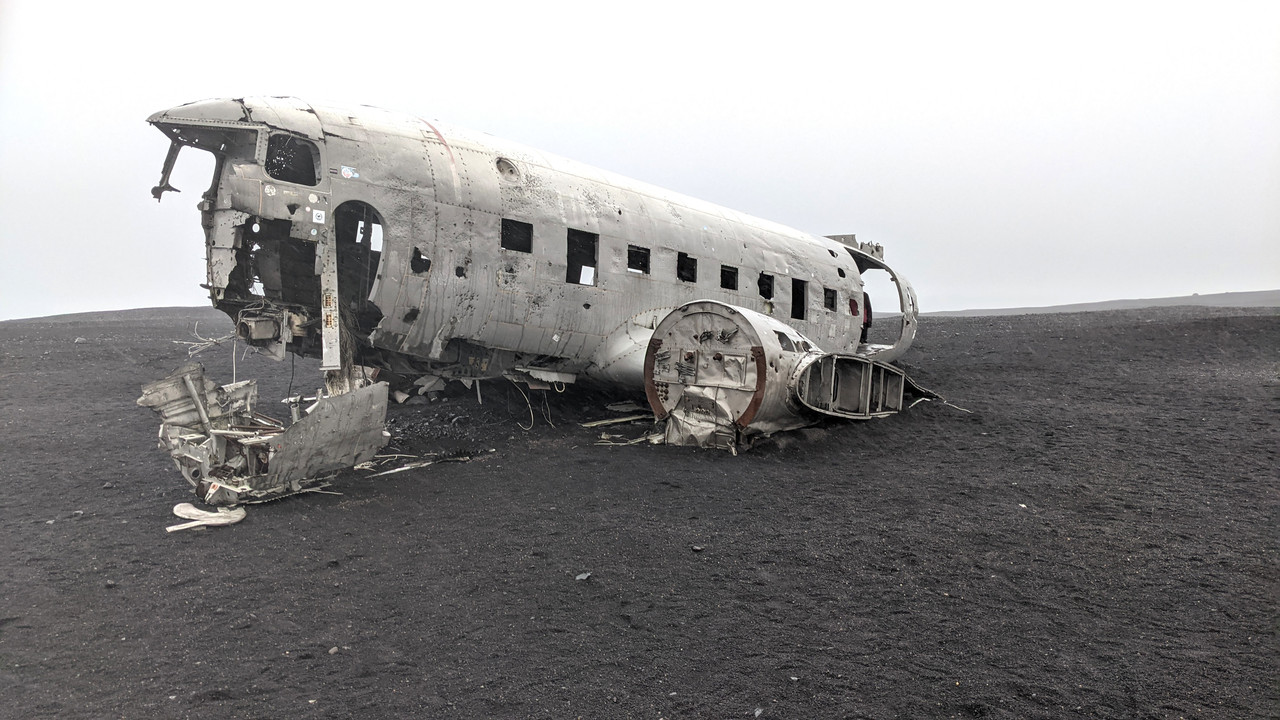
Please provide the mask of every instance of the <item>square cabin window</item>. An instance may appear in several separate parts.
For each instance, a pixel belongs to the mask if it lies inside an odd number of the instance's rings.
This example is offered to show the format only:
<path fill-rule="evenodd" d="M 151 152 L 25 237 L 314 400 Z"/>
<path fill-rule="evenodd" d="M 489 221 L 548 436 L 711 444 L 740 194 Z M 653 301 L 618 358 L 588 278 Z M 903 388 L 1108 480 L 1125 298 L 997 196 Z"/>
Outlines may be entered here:
<path fill-rule="evenodd" d="M 771 300 L 773 297 L 774 276 L 763 272 L 759 274 L 758 283 L 758 288 L 760 296 L 767 300 Z"/>
<path fill-rule="evenodd" d="M 791 318 L 801 320 L 806 319 L 807 303 L 807 281 L 792 278 L 792 297 Z"/>
<path fill-rule="evenodd" d="M 567 229 L 566 282 L 574 284 L 587 285 L 596 285 L 598 234 L 572 229 Z"/>
<path fill-rule="evenodd" d="M 697 259 L 690 256 L 682 252 L 677 253 L 677 278 L 684 282 L 693 283 L 697 283 Z"/>
<path fill-rule="evenodd" d="M 526 253 L 532 253 L 532 225 L 524 222 L 503 218 L 501 230 L 501 248 L 509 250 Z"/>
<path fill-rule="evenodd" d="M 721 265 L 721 278 L 720 285 L 722 289 L 734 290 L 738 290 L 738 268 L 726 265 Z"/>
<path fill-rule="evenodd" d="M 629 272 L 646 275 L 650 273 L 650 249 L 645 247 L 633 245 L 628 245 L 627 264 L 627 268 Z"/>
<path fill-rule="evenodd" d="M 824 307 L 828 310 L 835 312 L 838 300 L 837 295 L 837 290 L 830 288 L 824 288 L 824 298 L 823 296 Z"/>

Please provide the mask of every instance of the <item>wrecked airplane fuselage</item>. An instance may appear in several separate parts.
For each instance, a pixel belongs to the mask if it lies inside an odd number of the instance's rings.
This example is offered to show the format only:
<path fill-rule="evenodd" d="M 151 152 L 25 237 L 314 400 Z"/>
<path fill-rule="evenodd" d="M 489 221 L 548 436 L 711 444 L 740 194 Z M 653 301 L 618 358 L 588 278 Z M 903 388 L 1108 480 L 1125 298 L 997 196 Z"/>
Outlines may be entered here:
<path fill-rule="evenodd" d="M 373 108 L 350 110 L 313 106 L 290 97 L 197 101 L 149 117 L 172 141 L 154 197 L 173 189 L 168 180 L 183 147 L 210 151 L 216 160 L 213 180 L 199 203 L 206 238 L 208 290 L 213 304 L 231 317 L 242 340 L 280 358 L 287 352 L 320 358 L 331 396 L 349 392 L 374 379 L 391 379 L 429 389 L 445 381 L 506 377 L 538 387 L 587 377 L 647 389 L 655 415 L 685 426 L 668 441 L 734 447 L 751 435 L 793 427 L 831 409 L 832 398 L 796 392 L 802 377 L 773 377 L 781 371 L 750 359 L 753 347 L 805 347 L 805 354 L 858 359 L 827 361 L 829 376 L 849 379 L 841 388 L 826 387 L 850 407 L 867 407 L 865 394 L 849 400 L 854 366 L 888 363 L 906 351 L 915 336 L 917 308 L 914 290 L 884 263 L 882 249 L 847 236 L 814 236 L 504 141 Z M 689 375 L 650 358 L 655 332 L 697 300 L 745 313 L 763 345 L 723 349 L 745 365 L 714 367 L 714 351 Z M 865 343 L 871 305 L 863 292 L 862 273 L 885 271 L 897 286 L 900 331 L 892 344 Z M 738 383 L 760 382 L 795 412 L 704 412 L 718 406 L 711 388 L 731 377 Z M 676 385 L 688 385 L 678 400 L 667 406 Z"/>

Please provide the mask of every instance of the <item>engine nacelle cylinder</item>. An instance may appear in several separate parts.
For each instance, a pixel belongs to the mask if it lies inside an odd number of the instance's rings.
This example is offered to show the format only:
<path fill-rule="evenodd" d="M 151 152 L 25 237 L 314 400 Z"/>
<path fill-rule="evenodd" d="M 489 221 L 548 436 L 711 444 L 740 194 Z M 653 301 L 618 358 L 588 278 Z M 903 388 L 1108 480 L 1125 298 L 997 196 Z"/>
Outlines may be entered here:
<path fill-rule="evenodd" d="M 700 300 L 678 307 L 658 323 L 646 353 L 644 373 L 647 398 L 658 420 L 666 420 L 666 443 L 734 449 L 748 436 L 804 427 L 816 421 L 819 416 L 796 401 L 792 388 L 799 373 L 823 355 L 819 349 L 793 328 L 761 313 L 716 301 Z"/>

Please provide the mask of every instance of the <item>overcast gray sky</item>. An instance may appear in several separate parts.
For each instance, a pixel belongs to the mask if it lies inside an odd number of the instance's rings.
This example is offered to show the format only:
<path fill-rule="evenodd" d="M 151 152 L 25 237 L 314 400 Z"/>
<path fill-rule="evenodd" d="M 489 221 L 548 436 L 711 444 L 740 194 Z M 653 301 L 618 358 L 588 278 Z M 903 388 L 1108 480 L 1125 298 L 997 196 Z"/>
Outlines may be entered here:
<path fill-rule="evenodd" d="M 197 200 L 211 169 L 185 153 L 174 184 L 187 192 L 151 200 L 168 141 L 144 121 L 154 111 L 210 96 L 295 95 L 316 103 L 381 106 L 480 130 L 817 234 L 850 233 L 886 246 L 886 260 L 914 283 L 924 310 L 1033 305 L 1280 288 L 1280 2 L 747 3 L 514 3 L 248 2 L 72 3 L 0 0 L 0 319 L 102 309 L 207 304 Z"/>

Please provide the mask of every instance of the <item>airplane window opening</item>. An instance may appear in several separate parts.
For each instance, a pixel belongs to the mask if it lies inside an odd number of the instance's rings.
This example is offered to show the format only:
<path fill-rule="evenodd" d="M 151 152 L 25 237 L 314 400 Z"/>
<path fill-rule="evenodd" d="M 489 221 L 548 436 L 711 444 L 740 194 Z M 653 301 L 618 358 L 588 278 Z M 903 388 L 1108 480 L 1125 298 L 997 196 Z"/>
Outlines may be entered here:
<path fill-rule="evenodd" d="M 500 157 L 495 160 L 495 165 L 502 179 L 511 182 L 518 181 L 520 176 L 516 165 L 511 161 L 506 158 Z"/>
<path fill-rule="evenodd" d="M 529 223 L 503 218 L 501 228 L 501 248 L 509 250 L 527 253 L 532 253 L 532 234 L 533 226 Z"/>
<path fill-rule="evenodd" d="M 738 290 L 738 268 L 726 265 L 721 265 L 721 279 L 720 284 L 722 289 L 734 290 Z"/>
<path fill-rule="evenodd" d="M 791 319 L 806 320 L 807 302 L 807 281 L 792 278 L 792 290 Z"/>
<path fill-rule="evenodd" d="M 837 290 L 829 288 L 824 288 L 823 293 L 824 308 L 830 311 L 835 311 L 837 306 Z"/>
<path fill-rule="evenodd" d="M 780 331 L 775 331 L 775 334 L 783 350 L 791 352 L 795 352 L 797 348 L 795 344 L 790 337 Z"/>
<path fill-rule="evenodd" d="M 846 277 L 846 273 L 844 269 L 842 268 L 837 268 L 837 270 L 839 277 L 844 278 Z"/>
<path fill-rule="evenodd" d="M 628 245 L 627 264 L 627 268 L 629 272 L 641 274 L 650 274 L 650 248 L 633 245 Z"/>
<path fill-rule="evenodd" d="M 416 274 L 421 274 L 427 272 L 431 266 L 431 260 L 423 255 L 420 249 L 415 246 L 410 262 L 411 270 Z"/>
<path fill-rule="evenodd" d="M 583 285 L 595 285 L 595 278 L 597 263 L 598 234 L 578 230 L 570 228 L 567 232 L 567 261 L 566 282 Z"/>
<path fill-rule="evenodd" d="M 758 281 L 758 288 L 760 296 L 767 300 L 773 299 L 773 276 L 762 272 L 759 276 Z"/>
<path fill-rule="evenodd" d="M 381 215 L 371 206 L 361 201 L 350 200 L 337 206 L 332 213 L 332 219 L 336 253 L 338 300 L 345 317 L 352 319 L 351 328 L 359 338 L 366 336 L 384 317 L 371 296 L 377 282 L 382 255 L 383 224 Z"/>
<path fill-rule="evenodd" d="M 318 185 L 319 151 L 313 143 L 305 139 L 285 134 L 275 134 L 269 137 L 265 167 L 269 176 L 279 181 L 311 186 Z"/>
<path fill-rule="evenodd" d="M 383 245 L 382 225 L 378 223 L 372 222 L 367 223 L 361 219 L 357 226 L 357 242 L 361 242 L 367 245 L 371 252 L 381 252 Z"/>
<path fill-rule="evenodd" d="M 684 282 L 697 283 L 697 259 L 692 257 L 687 254 L 682 252 L 678 252 L 677 257 L 677 278 Z"/>

